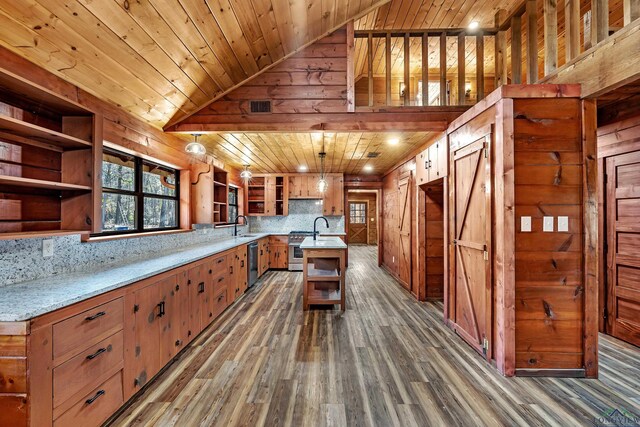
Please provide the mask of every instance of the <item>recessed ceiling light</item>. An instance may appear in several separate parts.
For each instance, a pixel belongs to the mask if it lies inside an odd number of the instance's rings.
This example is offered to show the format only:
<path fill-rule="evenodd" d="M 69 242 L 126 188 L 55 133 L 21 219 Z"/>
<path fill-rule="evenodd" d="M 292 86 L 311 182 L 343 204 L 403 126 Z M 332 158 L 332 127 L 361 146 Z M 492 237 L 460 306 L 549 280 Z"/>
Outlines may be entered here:
<path fill-rule="evenodd" d="M 469 29 L 473 30 L 478 28 L 479 27 L 479 23 L 476 21 L 472 21 L 468 26 Z"/>
<path fill-rule="evenodd" d="M 399 138 L 390 138 L 388 141 L 389 144 L 392 145 L 398 145 L 399 143 Z"/>
<path fill-rule="evenodd" d="M 308 169 L 306 165 L 300 165 L 298 168 L 299 171 L 302 172 L 306 172 Z"/>
<path fill-rule="evenodd" d="M 365 164 L 364 169 L 366 172 L 370 172 L 373 171 L 373 166 L 371 165 L 366 165 Z"/>

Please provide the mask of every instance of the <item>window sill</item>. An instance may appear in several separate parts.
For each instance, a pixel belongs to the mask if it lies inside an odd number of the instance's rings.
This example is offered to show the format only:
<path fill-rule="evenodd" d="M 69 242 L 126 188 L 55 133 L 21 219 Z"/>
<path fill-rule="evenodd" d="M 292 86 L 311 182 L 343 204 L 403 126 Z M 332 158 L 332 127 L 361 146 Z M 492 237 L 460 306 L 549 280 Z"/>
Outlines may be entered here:
<path fill-rule="evenodd" d="M 173 230 L 159 231 L 128 234 L 117 235 L 101 236 L 91 236 L 87 234 L 83 235 L 81 240 L 85 243 L 93 243 L 110 241 L 134 238 L 140 238 L 154 236 L 187 233 L 196 231 L 192 229 L 175 229 Z"/>

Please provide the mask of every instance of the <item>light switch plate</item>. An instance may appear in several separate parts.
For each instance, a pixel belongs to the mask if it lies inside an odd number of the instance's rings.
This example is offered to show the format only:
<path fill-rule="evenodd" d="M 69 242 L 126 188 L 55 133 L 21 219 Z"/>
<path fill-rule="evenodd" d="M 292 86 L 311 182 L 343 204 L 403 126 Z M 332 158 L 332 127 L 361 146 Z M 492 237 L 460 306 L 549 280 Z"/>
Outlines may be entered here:
<path fill-rule="evenodd" d="M 543 231 L 546 232 L 553 232 L 554 230 L 554 217 L 552 216 L 544 216 L 543 219 Z"/>
<path fill-rule="evenodd" d="M 520 231 L 523 232 L 530 232 L 532 231 L 531 218 L 530 216 L 522 216 L 521 219 L 521 227 Z"/>
<path fill-rule="evenodd" d="M 54 243 L 52 239 L 46 239 L 42 241 L 42 247 L 43 257 L 45 258 L 52 257 L 54 253 Z"/>
<path fill-rule="evenodd" d="M 569 230 L 569 220 L 568 216 L 559 216 L 558 219 L 558 232 L 568 232 Z"/>

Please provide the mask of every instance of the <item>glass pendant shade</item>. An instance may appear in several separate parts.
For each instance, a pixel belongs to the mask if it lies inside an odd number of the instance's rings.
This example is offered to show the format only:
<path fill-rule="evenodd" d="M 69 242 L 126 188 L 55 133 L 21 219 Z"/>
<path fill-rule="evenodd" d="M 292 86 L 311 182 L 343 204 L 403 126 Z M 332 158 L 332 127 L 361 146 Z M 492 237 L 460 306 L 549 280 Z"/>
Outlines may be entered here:
<path fill-rule="evenodd" d="M 249 165 L 245 165 L 244 168 L 244 169 L 240 174 L 241 179 L 247 180 L 251 179 L 252 175 L 251 171 L 247 170 L 249 169 Z"/>
<path fill-rule="evenodd" d="M 206 154 L 206 148 L 202 144 L 198 142 L 198 138 L 199 136 L 198 134 L 194 134 L 194 141 L 190 143 L 185 147 L 185 151 L 191 154 L 196 155 L 202 155 Z"/>
<path fill-rule="evenodd" d="M 317 190 L 322 193 L 323 193 L 327 190 L 328 186 L 328 185 L 327 181 L 323 178 L 320 178 L 317 183 Z"/>

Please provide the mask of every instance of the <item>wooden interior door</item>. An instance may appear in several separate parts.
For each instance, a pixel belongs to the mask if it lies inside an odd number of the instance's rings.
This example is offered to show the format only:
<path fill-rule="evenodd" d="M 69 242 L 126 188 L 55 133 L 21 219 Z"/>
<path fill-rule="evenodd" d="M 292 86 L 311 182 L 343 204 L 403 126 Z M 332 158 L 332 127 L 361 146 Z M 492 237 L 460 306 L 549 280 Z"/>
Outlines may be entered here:
<path fill-rule="evenodd" d="M 640 347 L 640 256 L 638 252 L 640 248 L 640 225 L 638 221 L 640 214 L 640 151 L 607 158 L 606 162 L 607 184 L 606 196 L 607 210 L 606 220 L 607 224 L 607 264 L 608 268 L 607 285 L 607 333 Z"/>
<path fill-rule="evenodd" d="M 490 255 L 491 215 L 490 181 L 491 177 L 489 153 L 490 135 L 454 152 L 453 201 L 453 229 L 454 239 L 453 268 L 451 282 L 454 287 L 454 328 L 476 351 L 486 355 L 487 359 L 491 359 L 491 348 L 489 344 L 492 323 L 491 314 L 492 291 Z"/>
<path fill-rule="evenodd" d="M 410 289 L 411 283 L 411 213 L 412 206 L 411 199 L 411 176 L 399 180 L 398 188 L 399 198 L 399 214 L 398 218 L 399 232 L 399 259 L 398 272 L 400 280 L 407 289 Z"/>
<path fill-rule="evenodd" d="M 368 229 L 367 225 L 368 211 L 367 201 L 349 201 L 349 226 L 348 228 L 349 236 L 348 240 L 350 244 L 368 244 Z"/>

